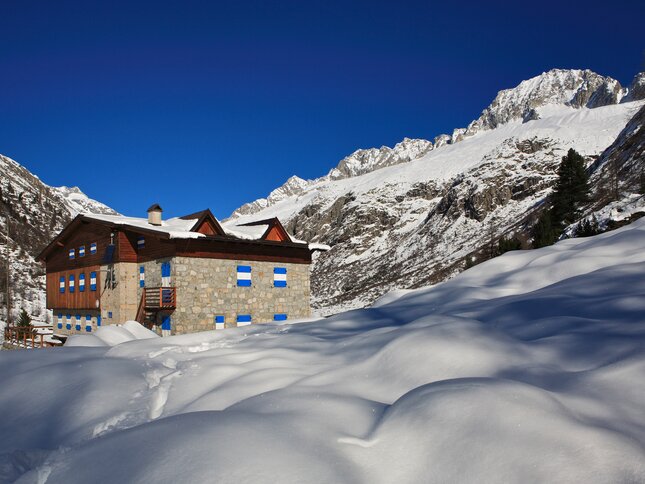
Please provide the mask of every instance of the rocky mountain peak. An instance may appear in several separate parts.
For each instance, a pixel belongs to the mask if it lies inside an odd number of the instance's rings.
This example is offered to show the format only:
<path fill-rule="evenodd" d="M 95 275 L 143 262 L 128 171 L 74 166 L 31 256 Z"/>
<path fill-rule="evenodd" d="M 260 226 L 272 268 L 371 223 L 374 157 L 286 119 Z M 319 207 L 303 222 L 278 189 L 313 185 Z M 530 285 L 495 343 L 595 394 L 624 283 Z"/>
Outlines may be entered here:
<path fill-rule="evenodd" d="M 500 91 L 493 101 L 471 125 L 483 129 L 493 129 L 512 120 L 518 119 L 535 118 L 534 112 L 537 108 L 550 104 L 559 104 L 579 108 L 584 107 L 591 108 L 618 103 L 624 94 L 624 90 L 618 81 L 609 77 L 599 75 L 589 70 L 565 69 L 552 69 L 533 78 L 523 81 L 516 87 Z"/>
<path fill-rule="evenodd" d="M 337 166 L 329 172 L 329 178 L 333 180 L 362 175 L 384 167 L 406 162 L 416 159 L 433 149 L 433 144 L 429 140 L 404 138 L 404 140 L 398 143 L 392 148 L 385 146 L 378 148 L 360 149 L 341 160 Z"/>
<path fill-rule="evenodd" d="M 634 78 L 627 90 L 627 94 L 625 97 L 625 101 L 635 101 L 645 99 L 645 72 L 639 72 Z"/>

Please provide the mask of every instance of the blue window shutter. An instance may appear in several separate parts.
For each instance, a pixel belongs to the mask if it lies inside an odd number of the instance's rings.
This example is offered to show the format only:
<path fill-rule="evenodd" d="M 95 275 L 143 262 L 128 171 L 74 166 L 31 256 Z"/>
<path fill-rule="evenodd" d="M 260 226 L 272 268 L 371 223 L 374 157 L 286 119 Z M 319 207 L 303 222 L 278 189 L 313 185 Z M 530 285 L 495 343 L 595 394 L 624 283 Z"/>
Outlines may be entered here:
<path fill-rule="evenodd" d="M 92 291 L 96 291 L 97 289 L 96 272 L 92 271 L 91 273 L 90 271 L 90 290 Z"/>
<path fill-rule="evenodd" d="M 91 243 L 90 248 L 90 254 L 96 254 L 97 252 L 97 243 Z"/>
<path fill-rule="evenodd" d="M 144 266 L 140 266 L 139 284 L 142 289 L 145 285 L 145 270 Z"/>
<path fill-rule="evenodd" d="M 216 315 L 215 318 L 215 322 L 218 323 L 224 323 L 225 321 L 225 319 L 223 315 Z"/>
<path fill-rule="evenodd" d="M 171 262 L 163 262 L 161 265 L 161 271 L 162 277 L 170 277 L 171 270 L 170 263 Z"/>
<path fill-rule="evenodd" d="M 81 328 L 81 318 L 80 314 L 76 314 L 75 317 L 76 323 L 75 328 L 76 330 L 80 330 Z"/>
<path fill-rule="evenodd" d="M 239 322 L 251 322 L 252 320 L 252 318 L 250 314 L 239 314 L 236 319 L 238 323 Z"/>
<path fill-rule="evenodd" d="M 170 315 L 164 315 L 162 318 L 162 330 L 171 330 L 171 319 Z"/>
<path fill-rule="evenodd" d="M 108 319 L 111 319 L 112 317 L 112 312 L 110 312 L 112 311 L 108 312 Z"/>
<path fill-rule="evenodd" d="M 74 293 L 75 289 L 75 277 L 74 275 L 70 275 L 69 278 L 69 291 L 70 293 Z"/>
<path fill-rule="evenodd" d="M 287 268 L 275 267 L 274 270 L 274 287 L 286 287 L 287 285 Z"/>
<path fill-rule="evenodd" d="M 63 325 L 63 317 L 62 313 L 58 313 L 57 318 L 58 322 L 57 327 L 60 329 L 62 329 Z"/>
<path fill-rule="evenodd" d="M 66 329 L 70 330 L 71 328 L 71 314 L 67 314 L 66 317 Z"/>
<path fill-rule="evenodd" d="M 237 286 L 242 287 L 251 287 L 251 266 L 237 265 Z"/>
<path fill-rule="evenodd" d="M 69 249 L 69 259 L 74 259 L 75 257 L 75 249 Z"/>
<path fill-rule="evenodd" d="M 59 287 L 59 291 L 60 293 L 64 293 L 65 291 L 65 277 L 63 276 L 60 277 Z"/>
<path fill-rule="evenodd" d="M 84 292 L 85 290 L 85 275 L 84 273 L 80 273 L 79 276 L 79 290 L 80 292 Z"/>
<path fill-rule="evenodd" d="M 283 321 L 287 320 L 287 314 L 274 314 L 274 321 Z"/>
<path fill-rule="evenodd" d="M 91 324 L 91 316 L 92 315 L 88 314 L 86 316 L 86 330 L 87 332 L 91 332 L 92 327 Z"/>
<path fill-rule="evenodd" d="M 97 315 L 97 327 L 100 327 L 101 325 L 101 316 L 99 315 Z"/>
<path fill-rule="evenodd" d="M 79 249 L 79 257 L 84 257 L 85 255 L 85 246 L 80 246 Z"/>

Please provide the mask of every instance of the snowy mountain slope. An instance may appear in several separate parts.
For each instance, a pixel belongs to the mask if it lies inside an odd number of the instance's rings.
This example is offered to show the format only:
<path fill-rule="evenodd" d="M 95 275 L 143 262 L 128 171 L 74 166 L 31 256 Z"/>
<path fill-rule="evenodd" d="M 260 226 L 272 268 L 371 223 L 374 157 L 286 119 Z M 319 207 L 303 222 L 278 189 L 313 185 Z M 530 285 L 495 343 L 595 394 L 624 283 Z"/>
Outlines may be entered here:
<path fill-rule="evenodd" d="M 416 160 L 383 168 L 358 176 L 337 180 L 325 178 L 314 181 L 299 194 L 285 198 L 258 211 L 231 219 L 228 223 L 242 223 L 258 218 L 279 217 L 298 238 L 326 243 L 334 248 L 317 258 L 312 278 L 314 305 L 322 315 L 344 309 L 362 307 L 390 289 L 416 287 L 445 279 L 462 269 L 465 257 L 505 234 L 511 235 L 548 194 L 562 156 L 572 147 L 592 161 L 612 143 L 644 101 L 637 101 L 592 108 L 575 108 L 570 106 L 551 104 L 536 108 L 539 119 L 528 121 L 516 119 L 494 129 L 485 129 L 456 143 L 435 148 Z"/>
<path fill-rule="evenodd" d="M 17 310 L 23 307 L 33 315 L 39 316 L 44 308 L 44 273 L 42 267 L 34 259 L 40 250 L 76 215 L 81 212 L 112 214 L 117 213 L 105 205 L 89 198 L 76 187 L 50 187 L 17 162 L 0 154 L 0 216 L 3 236 L 0 252 L 3 261 L 5 260 L 6 248 L 4 237 L 6 230 L 8 216 L 11 244 L 11 274 L 13 299 L 12 306 Z M 4 299 L 5 267 L 2 263 L 0 282 L 1 295 Z"/>
<path fill-rule="evenodd" d="M 298 195 L 314 185 L 327 181 L 361 175 L 384 167 L 417 159 L 431 150 L 459 142 L 482 131 L 492 129 L 514 120 L 530 121 L 539 117 L 539 109 L 549 105 L 592 108 L 619 103 L 623 101 L 635 101 L 645 99 L 645 72 L 637 74 L 628 88 L 623 88 L 618 81 L 609 77 L 599 75 L 589 70 L 573 70 L 553 69 L 538 76 L 522 82 L 514 88 L 500 91 L 493 101 L 478 118 L 469 124 L 467 128 L 456 128 L 451 135 L 443 134 L 434 137 L 434 144 L 428 140 L 406 138 L 392 148 L 384 146 L 380 148 L 360 149 L 343 159 L 325 176 L 312 180 L 305 180 L 293 176 L 282 186 L 272 192 L 272 194 L 287 192 L 291 195 Z M 233 212 L 231 218 L 256 212 L 282 200 L 285 197 L 270 197 L 248 203 Z"/>
<path fill-rule="evenodd" d="M 0 353 L 0 370 L 5 376 L 0 397 L 0 414 L 13 417 L 0 420 L 0 481 L 57 483 L 116 482 L 217 482 L 380 483 L 403 482 L 641 482 L 645 480 L 645 353 L 641 350 L 645 342 L 645 219 L 596 237 L 567 240 L 540 250 L 510 252 L 433 287 L 385 296 L 373 307 L 301 324 L 269 324 L 190 335 L 133 340 L 136 326 L 100 328 L 104 342 L 131 341 L 114 346 L 72 347 L 49 351 Z M 95 342 L 96 338 L 79 336 L 76 343 Z"/>

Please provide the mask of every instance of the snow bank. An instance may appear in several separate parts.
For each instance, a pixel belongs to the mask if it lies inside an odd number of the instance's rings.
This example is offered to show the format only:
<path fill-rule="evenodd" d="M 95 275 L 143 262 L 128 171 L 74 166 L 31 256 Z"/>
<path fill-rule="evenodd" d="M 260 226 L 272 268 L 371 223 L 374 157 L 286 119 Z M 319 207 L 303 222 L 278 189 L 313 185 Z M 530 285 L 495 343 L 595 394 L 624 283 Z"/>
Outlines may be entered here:
<path fill-rule="evenodd" d="M 97 329 L 95 333 L 91 334 L 80 334 L 70 336 L 65 344 L 66 347 L 79 346 L 112 346 L 129 341 L 145 339 L 158 338 L 157 334 L 149 330 L 136 321 L 128 321 L 121 325 L 113 325 L 103 326 Z"/>
<path fill-rule="evenodd" d="M 0 480 L 49 483 L 124 482 L 338 482 L 645 482 L 645 219 L 630 226 L 595 237 L 565 241 L 541 250 L 512 252 L 471 269 L 452 280 L 429 288 L 385 296 L 377 306 L 303 324 L 262 325 L 167 338 L 129 339 L 128 344 L 23 352 L 1 352 L 0 367 L 3 377 L 0 412 L 11 417 L 0 420 Z M 116 343 L 121 333 L 105 338 Z"/>

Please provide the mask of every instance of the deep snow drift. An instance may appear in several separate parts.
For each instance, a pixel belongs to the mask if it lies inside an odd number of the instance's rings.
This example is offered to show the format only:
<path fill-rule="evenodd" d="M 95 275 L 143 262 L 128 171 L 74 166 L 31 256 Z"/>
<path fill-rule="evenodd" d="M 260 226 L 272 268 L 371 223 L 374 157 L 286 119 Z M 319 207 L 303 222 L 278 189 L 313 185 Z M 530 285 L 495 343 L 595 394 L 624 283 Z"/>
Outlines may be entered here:
<path fill-rule="evenodd" d="M 305 324 L 261 325 L 201 334 L 130 341 L 117 345 L 0 353 L 2 392 L 0 396 L 0 480 L 44 483 L 133 482 L 138 483 L 219 482 L 645 482 L 645 219 L 627 227 L 592 238 L 567 240 L 545 249 L 509 253 L 464 272 L 453 280 L 427 289 L 388 294 L 372 307 Z"/>

